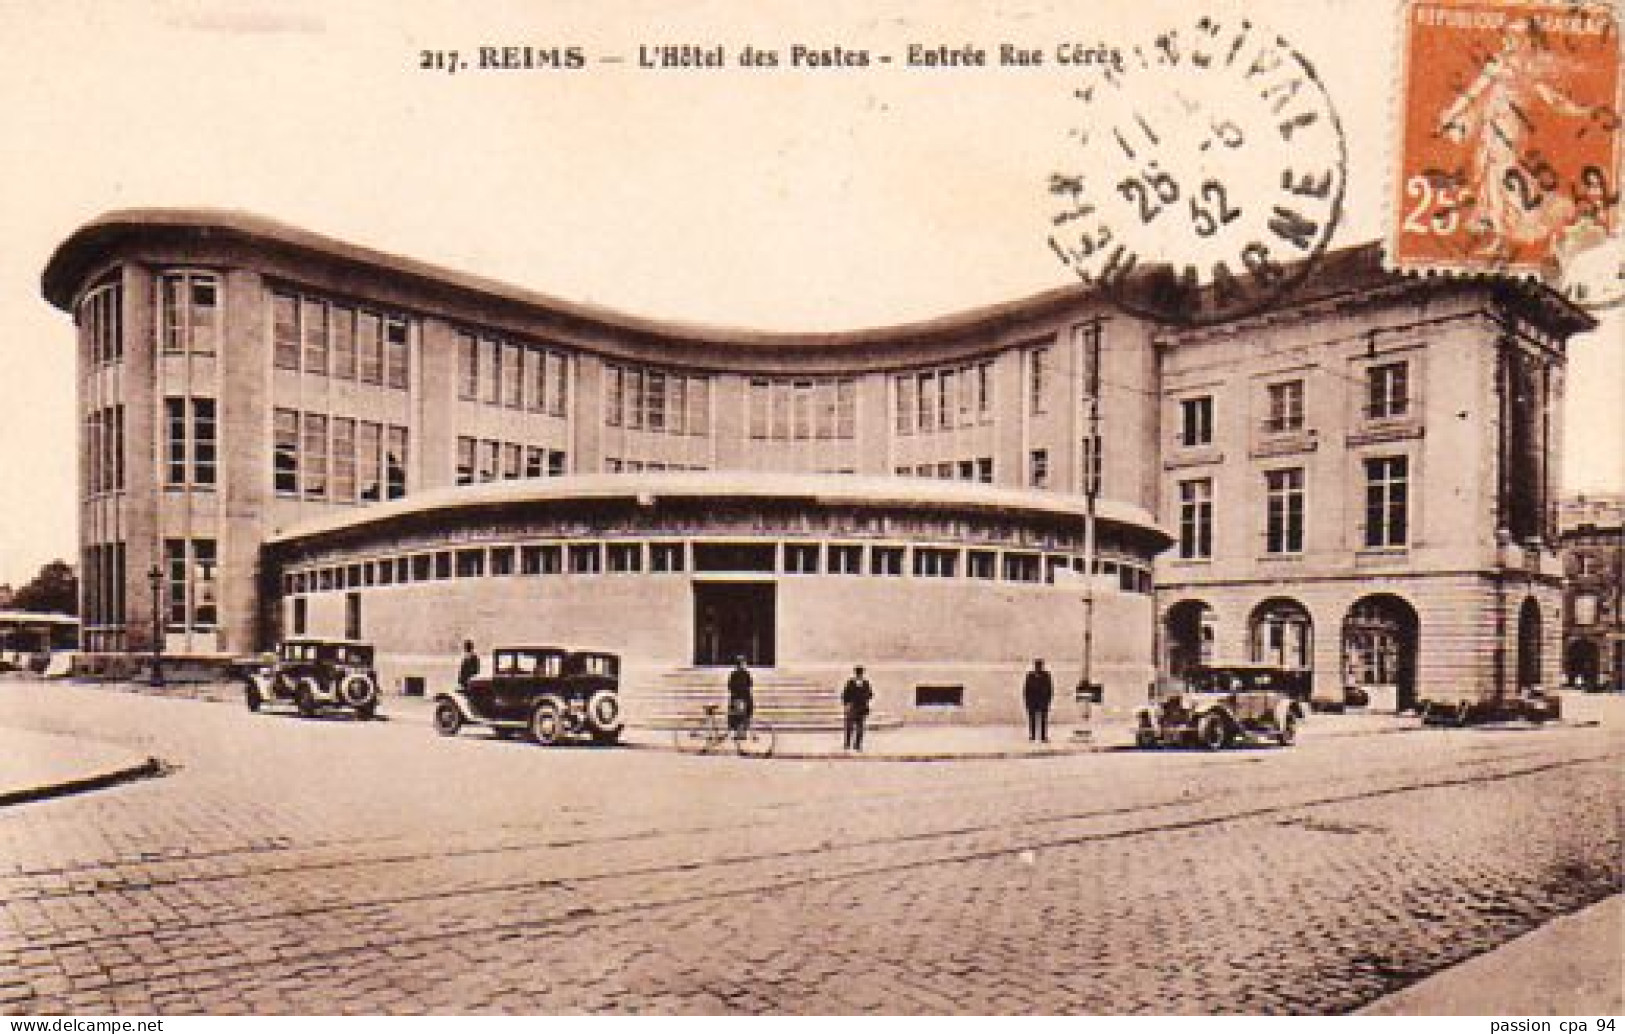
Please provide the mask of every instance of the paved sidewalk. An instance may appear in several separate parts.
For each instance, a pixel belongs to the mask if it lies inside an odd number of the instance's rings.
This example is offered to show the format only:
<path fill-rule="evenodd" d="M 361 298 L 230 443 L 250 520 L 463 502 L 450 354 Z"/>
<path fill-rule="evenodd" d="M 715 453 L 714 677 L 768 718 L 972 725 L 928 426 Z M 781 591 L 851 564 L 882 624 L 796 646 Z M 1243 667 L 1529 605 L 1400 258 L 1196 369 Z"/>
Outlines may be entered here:
<path fill-rule="evenodd" d="M 129 780 L 158 774 L 162 767 L 159 761 L 110 744 L 82 738 L 11 729 L 0 729 L 0 807 L 45 799 L 105 787 Z"/>
<path fill-rule="evenodd" d="M 1391 1016 L 1478 1015 L 1501 1016 L 1617 1016 L 1625 1013 L 1625 897 L 1617 895 L 1580 911 L 1554 920 L 1517 939 L 1365 1006 L 1358 1014 Z"/>

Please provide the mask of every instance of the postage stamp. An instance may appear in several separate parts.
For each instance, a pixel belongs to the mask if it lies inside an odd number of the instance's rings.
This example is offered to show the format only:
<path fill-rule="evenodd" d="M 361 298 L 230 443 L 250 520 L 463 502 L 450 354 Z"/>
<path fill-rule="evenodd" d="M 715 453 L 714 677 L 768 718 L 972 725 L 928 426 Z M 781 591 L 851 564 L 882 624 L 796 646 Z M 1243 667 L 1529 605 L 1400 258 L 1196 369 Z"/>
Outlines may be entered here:
<path fill-rule="evenodd" d="M 1283 38 L 1250 21 L 1202 17 L 1114 52 L 1074 93 L 1081 110 L 1069 130 L 1072 145 L 1048 184 L 1056 204 L 1048 244 L 1064 264 L 1128 310 L 1170 323 L 1207 323 L 1260 311 L 1301 281 L 1325 249 L 1341 219 L 1346 173 L 1346 149 L 1340 121 L 1313 66 Z"/>
<path fill-rule="evenodd" d="M 1408 0 L 1403 9 L 1397 160 L 1390 225 L 1389 260 L 1395 269 L 1533 275 L 1555 283 L 1573 279 L 1588 253 L 1609 253 L 1619 240 L 1620 52 L 1618 18 L 1611 4 L 1554 0 Z M 1571 290 L 1577 301 L 1601 303 L 1607 298 Z"/>

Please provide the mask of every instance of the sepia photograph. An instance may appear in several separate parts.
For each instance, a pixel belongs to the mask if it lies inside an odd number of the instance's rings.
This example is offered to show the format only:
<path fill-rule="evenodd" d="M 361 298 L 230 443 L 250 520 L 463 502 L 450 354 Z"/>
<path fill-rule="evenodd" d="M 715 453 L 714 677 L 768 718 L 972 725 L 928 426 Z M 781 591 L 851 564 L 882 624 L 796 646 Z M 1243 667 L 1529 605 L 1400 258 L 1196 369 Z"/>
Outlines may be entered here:
<path fill-rule="evenodd" d="M 103 1017 L 144 1033 L 175 1017 L 547 1016 L 1220 1017 L 1480 1017 L 1473 1030 L 1615 1031 L 1625 998 L 1625 234 L 1621 224 L 1621 12 L 1611 0 L 851 0 L 812 5 L 724 0 L 130 0 L 0 0 L 0 355 L 0 1010 L 13 1033 Z"/>

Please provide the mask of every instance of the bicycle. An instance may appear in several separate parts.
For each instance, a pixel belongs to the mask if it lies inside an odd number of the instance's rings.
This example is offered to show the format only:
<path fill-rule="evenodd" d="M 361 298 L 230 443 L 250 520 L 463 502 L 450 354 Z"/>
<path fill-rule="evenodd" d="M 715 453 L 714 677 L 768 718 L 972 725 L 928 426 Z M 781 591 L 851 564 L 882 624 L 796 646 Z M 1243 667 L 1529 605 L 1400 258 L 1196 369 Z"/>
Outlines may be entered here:
<path fill-rule="evenodd" d="M 711 754 L 731 743 L 739 755 L 749 757 L 771 757 L 775 746 L 776 736 L 770 724 L 753 716 L 745 729 L 737 730 L 729 727 L 725 709 L 718 705 L 704 705 L 703 716 L 697 722 L 673 729 L 674 746 L 680 753 Z"/>

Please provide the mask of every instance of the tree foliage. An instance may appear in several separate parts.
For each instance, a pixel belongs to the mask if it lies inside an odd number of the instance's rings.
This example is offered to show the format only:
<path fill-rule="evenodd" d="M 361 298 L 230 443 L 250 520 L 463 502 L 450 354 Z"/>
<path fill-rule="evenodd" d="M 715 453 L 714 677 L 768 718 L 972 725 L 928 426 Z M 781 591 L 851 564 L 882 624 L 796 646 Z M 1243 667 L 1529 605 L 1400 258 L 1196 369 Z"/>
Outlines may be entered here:
<path fill-rule="evenodd" d="M 73 567 L 59 559 L 45 564 L 31 581 L 16 590 L 9 606 L 14 609 L 42 613 L 76 614 L 78 609 L 78 583 Z"/>

